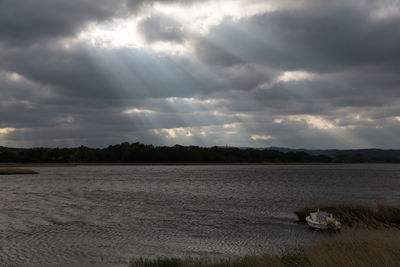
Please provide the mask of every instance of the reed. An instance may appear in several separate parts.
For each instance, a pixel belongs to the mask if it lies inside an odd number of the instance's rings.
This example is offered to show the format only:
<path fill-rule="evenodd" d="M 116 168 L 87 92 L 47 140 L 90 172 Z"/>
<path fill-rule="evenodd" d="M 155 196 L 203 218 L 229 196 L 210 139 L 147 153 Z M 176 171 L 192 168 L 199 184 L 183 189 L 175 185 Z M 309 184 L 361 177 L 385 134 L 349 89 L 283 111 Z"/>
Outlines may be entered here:
<path fill-rule="evenodd" d="M 312 265 L 310 266 L 325 266 L 329 267 L 338 266 L 347 266 L 351 267 L 366 266 L 399 266 L 400 260 L 400 234 L 398 230 L 391 230 L 387 231 L 369 231 L 361 232 L 347 236 L 343 238 L 341 237 L 336 240 L 327 241 L 305 248 L 305 252 Z"/>

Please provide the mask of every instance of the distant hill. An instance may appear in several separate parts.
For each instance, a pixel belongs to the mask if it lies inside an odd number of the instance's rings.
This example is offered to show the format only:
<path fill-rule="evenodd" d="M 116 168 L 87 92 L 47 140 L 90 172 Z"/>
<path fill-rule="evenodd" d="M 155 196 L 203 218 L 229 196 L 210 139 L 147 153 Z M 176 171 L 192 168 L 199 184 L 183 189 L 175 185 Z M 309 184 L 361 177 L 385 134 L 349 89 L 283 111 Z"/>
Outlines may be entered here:
<path fill-rule="evenodd" d="M 400 162 L 400 150 L 386 149 L 378 149 L 374 148 L 368 149 L 351 149 L 347 150 L 331 149 L 294 149 L 282 147 L 269 147 L 268 149 L 286 153 L 289 152 L 304 152 L 310 155 L 324 155 L 329 157 L 335 160 L 340 161 L 340 159 L 351 158 L 363 158 L 363 161 L 386 162 Z"/>

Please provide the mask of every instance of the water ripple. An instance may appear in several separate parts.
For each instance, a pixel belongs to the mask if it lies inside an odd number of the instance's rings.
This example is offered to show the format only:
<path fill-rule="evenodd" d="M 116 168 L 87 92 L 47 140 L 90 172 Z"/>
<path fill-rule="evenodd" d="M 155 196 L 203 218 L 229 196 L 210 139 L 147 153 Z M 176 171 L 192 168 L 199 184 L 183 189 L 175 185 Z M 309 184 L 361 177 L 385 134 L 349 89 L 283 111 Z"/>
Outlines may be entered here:
<path fill-rule="evenodd" d="M 384 202 L 400 203 L 400 167 L 396 165 L 375 165 L 287 166 L 87 166 L 51 168 L 37 168 L 39 175 L 15 176 L 0 177 L 0 265 L 11 266 L 126 266 L 131 257 L 179 256 L 228 256 L 267 251 L 278 252 L 283 249 L 301 244 L 318 237 L 303 225 L 295 223 L 296 218 L 293 212 L 297 207 L 316 202 L 348 201 L 373 204 Z"/>

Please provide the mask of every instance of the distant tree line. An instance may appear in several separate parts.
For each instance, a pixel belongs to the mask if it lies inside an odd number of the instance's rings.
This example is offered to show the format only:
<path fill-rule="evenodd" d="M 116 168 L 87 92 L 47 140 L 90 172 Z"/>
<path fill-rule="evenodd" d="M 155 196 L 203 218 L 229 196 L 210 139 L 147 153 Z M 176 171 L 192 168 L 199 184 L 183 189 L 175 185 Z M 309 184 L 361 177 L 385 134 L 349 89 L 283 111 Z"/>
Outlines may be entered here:
<path fill-rule="evenodd" d="M 335 157 L 332 161 L 335 163 L 400 163 L 400 157 L 396 156 L 369 156 L 361 154 L 342 154 L 335 156 Z"/>
<path fill-rule="evenodd" d="M 330 157 L 321 155 L 317 156 L 312 156 L 304 152 L 288 152 L 286 153 L 268 149 L 258 149 L 248 148 L 244 149 L 231 147 L 210 147 L 188 146 L 175 145 L 171 147 L 147 145 L 139 143 L 129 143 L 125 142 L 117 145 L 112 145 L 105 148 L 91 148 L 84 146 L 73 148 L 40 148 L 22 149 L 0 148 L 0 162 L 37 163 L 262 163 L 266 162 L 277 163 L 291 162 L 296 163 L 319 162 L 323 163 L 332 162 Z"/>
<path fill-rule="evenodd" d="M 0 162 L 33 163 L 353 163 L 376 162 L 400 163 L 400 157 L 377 157 L 367 156 L 360 154 L 345 154 L 332 157 L 325 155 L 311 155 L 305 152 L 281 152 L 271 149 L 238 148 L 232 147 L 210 147 L 188 146 L 175 145 L 171 147 L 147 145 L 139 143 L 129 143 L 125 142 L 117 145 L 112 145 L 105 148 L 91 148 L 84 146 L 73 148 L 39 148 L 21 149 L 0 147 Z"/>

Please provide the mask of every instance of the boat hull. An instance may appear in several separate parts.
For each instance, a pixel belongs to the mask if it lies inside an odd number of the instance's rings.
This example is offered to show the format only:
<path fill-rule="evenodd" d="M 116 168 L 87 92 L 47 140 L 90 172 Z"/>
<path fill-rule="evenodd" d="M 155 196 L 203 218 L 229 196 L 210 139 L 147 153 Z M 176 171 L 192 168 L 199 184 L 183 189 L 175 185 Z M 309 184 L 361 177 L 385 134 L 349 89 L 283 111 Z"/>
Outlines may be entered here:
<path fill-rule="evenodd" d="M 307 216 L 306 219 L 307 222 L 310 227 L 310 228 L 319 230 L 323 230 L 328 229 L 328 226 L 325 224 L 316 222 L 311 219 L 310 216 Z"/>
<path fill-rule="evenodd" d="M 312 220 L 311 216 L 307 216 L 306 219 L 306 221 L 310 228 L 317 230 L 335 230 L 333 231 L 339 230 L 341 229 L 341 225 L 339 222 L 335 222 L 335 224 L 330 226 L 326 223 L 323 223 Z"/>

